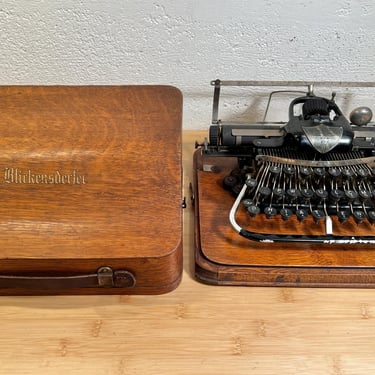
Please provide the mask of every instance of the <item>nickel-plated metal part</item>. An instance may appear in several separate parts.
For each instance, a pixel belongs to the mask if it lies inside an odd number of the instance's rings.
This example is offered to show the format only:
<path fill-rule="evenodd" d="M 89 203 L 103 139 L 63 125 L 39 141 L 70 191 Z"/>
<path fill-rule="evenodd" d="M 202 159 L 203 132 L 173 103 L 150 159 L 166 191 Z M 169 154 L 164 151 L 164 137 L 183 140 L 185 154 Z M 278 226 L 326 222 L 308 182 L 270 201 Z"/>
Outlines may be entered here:
<path fill-rule="evenodd" d="M 350 113 L 350 121 L 355 125 L 360 126 L 367 125 L 371 120 L 373 115 L 372 111 L 369 107 L 363 106 L 356 108 Z"/>
<path fill-rule="evenodd" d="M 339 127 L 333 127 L 321 124 L 315 126 L 303 127 L 302 128 L 306 136 L 313 148 L 322 154 L 329 152 L 339 144 L 342 138 L 343 134 L 343 128 Z"/>
<path fill-rule="evenodd" d="M 291 87 L 300 87 L 304 86 L 307 87 L 311 86 L 311 90 L 314 87 L 375 87 L 375 82 L 353 81 L 287 81 L 267 80 L 263 81 L 255 80 L 214 80 L 210 82 L 212 86 L 268 86 Z"/>

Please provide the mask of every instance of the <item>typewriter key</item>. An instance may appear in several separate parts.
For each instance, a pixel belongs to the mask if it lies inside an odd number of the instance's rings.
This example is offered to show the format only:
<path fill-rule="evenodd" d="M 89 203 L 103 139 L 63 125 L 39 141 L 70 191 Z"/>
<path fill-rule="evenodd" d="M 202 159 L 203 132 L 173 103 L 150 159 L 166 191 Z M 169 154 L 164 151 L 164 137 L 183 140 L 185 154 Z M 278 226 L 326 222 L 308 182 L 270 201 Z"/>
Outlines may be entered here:
<path fill-rule="evenodd" d="M 314 195 L 314 194 L 313 190 L 309 189 L 301 189 L 301 194 L 303 198 L 307 201 L 309 201 Z"/>
<path fill-rule="evenodd" d="M 286 190 L 288 191 L 286 192 L 287 196 L 290 200 L 291 201 L 293 202 L 295 200 L 299 197 L 300 197 L 301 193 L 298 189 L 292 188 Z"/>
<path fill-rule="evenodd" d="M 375 222 L 375 211 L 372 210 L 367 213 L 368 215 L 368 219 L 371 224 L 374 224 Z"/>
<path fill-rule="evenodd" d="M 244 199 L 242 202 L 245 208 L 247 208 L 251 206 L 251 204 L 252 206 L 254 202 L 250 199 Z"/>
<path fill-rule="evenodd" d="M 317 197 L 318 198 L 322 200 L 326 199 L 328 196 L 328 192 L 326 190 L 322 189 L 316 189 L 315 193 Z"/>
<path fill-rule="evenodd" d="M 326 173 L 324 168 L 318 167 L 317 167 L 313 169 L 314 174 L 318 177 L 323 177 L 325 174 Z"/>
<path fill-rule="evenodd" d="M 368 170 L 363 168 L 360 168 L 356 170 L 356 175 L 360 178 L 358 179 L 362 180 L 369 176 L 369 172 Z"/>
<path fill-rule="evenodd" d="M 293 213 L 291 209 L 287 208 L 283 208 L 280 210 L 280 214 L 283 220 L 286 221 L 291 217 Z"/>
<path fill-rule="evenodd" d="M 270 165 L 269 172 L 274 175 L 275 175 L 275 176 L 280 174 L 281 172 L 281 168 L 278 166 L 272 165 L 271 167 Z"/>
<path fill-rule="evenodd" d="M 285 195 L 285 190 L 281 188 L 276 188 L 271 192 L 273 192 L 273 196 L 274 196 L 276 200 L 281 200 Z"/>
<path fill-rule="evenodd" d="M 259 207 L 254 205 L 250 205 L 247 209 L 251 217 L 255 217 L 260 211 L 260 208 Z"/>
<path fill-rule="evenodd" d="M 345 196 L 344 191 L 343 191 L 339 189 L 332 189 L 330 193 L 330 197 L 335 204 L 341 199 Z"/>
<path fill-rule="evenodd" d="M 366 189 L 359 189 L 358 193 L 359 195 L 359 199 L 363 202 L 371 198 L 372 195 L 370 191 Z"/>
<path fill-rule="evenodd" d="M 296 215 L 299 221 L 301 222 L 305 220 L 308 216 L 308 211 L 304 209 L 299 209 L 297 210 L 296 211 Z"/>
<path fill-rule="evenodd" d="M 346 198 L 348 199 L 349 203 L 352 202 L 358 198 L 358 193 L 354 190 L 346 190 L 345 193 Z"/>
<path fill-rule="evenodd" d="M 276 215 L 277 213 L 277 212 L 276 208 L 272 207 L 269 206 L 264 209 L 264 212 L 267 218 L 270 219 Z"/>
<path fill-rule="evenodd" d="M 257 186 L 258 182 L 256 179 L 250 178 L 246 180 L 246 185 L 251 189 L 252 189 Z"/>
<path fill-rule="evenodd" d="M 337 216 L 340 222 L 340 223 L 344 223 L 345 222 L 349 219 L 350 215 L 350 211 L 346 210 L 341 210 L 337 212 Z"/>
<path fill-rule="evenodd" d="M 262 186 L 259 190 L 259 194 L 264 198 L 266 198 L 270 196 L 271 194 L 271 190 L 270 188 L 266 186 Z"/>
<path fill-rule="evenodd" d="M 343 168 L 341 172 L 343 177 L 344 177 L 344 179 L 348 180 L 353 177 L 354 173 L 351 169 L 347 168 Z"/>
<path fill-rule="evenodd" d="M 357 224 L 359 224 L 365 220 L 367 216 L 366 215 L 364 211 L 360 210 L 356 210 L 353 212 L 353 216 Z"/>
<path fill-rule="evenodd" d="M 295 173 L 295 168 L 292 166 L 285 166 L 283 169 L 284 173 L 290 176 L 294 175 Z"/>
<path fill-rule="evenodd" d="M 313 217 L 315 222 L 317 223 L 322 219 L 326 216 L 325 215 L 324 211 L 319 209 L 314 209 L 316 210 L 312 210 L 312 215 Z"/>
<path fill-rule="evenodd" d="M 333 178 L 335 179 L 339 177 L 341 174 L 341 173 L 340 169 L 339 169 L 335 167 L 330 167 L 328 170 L 329 175 Z"/>
<path fill-rule="evenodd" d="M 301 167 L 300 170 L 299 170 L 302 177 L 306 177 L 310 176 L 313 172 L 312 168 L 310 167 Z"/>

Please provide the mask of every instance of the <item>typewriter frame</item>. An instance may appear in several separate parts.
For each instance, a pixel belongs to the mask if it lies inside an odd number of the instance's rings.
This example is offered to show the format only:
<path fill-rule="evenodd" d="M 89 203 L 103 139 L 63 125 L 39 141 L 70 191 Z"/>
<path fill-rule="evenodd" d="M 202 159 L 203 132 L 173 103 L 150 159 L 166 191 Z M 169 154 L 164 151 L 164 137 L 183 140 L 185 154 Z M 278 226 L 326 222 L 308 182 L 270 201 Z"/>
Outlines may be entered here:
<path fill-rule="evenodd" d="M 221 182 L 226 173 L 236 166 L 238 155 L 222 152 L 211 154 L 207 151 L 208 143 L 206 139 L 194 153 L 194 178 L 195 224 L 195 272 L 197 279 L 205 283 L 219 285 L 299 286 L 336 287 L 373 287 L 375 283 L 375 262 L 373 241 L 355 241 L 348 239 L 333 241 L 328 240 L 286 242 L 281 244 L 273 240 L 271 235 L 269 240 L 259 241 L 249 240 L 235 232 L 229 223 L 228 214 L 233 203 L 228 197 L 228 192 L 222 188 Z M 221 85 L 255 86 L 307 86 L 310 91 L 314 86 L 352 87 L 374 87 L 375 83 L 337 82 L 324 82 L 316 84 L 305 82 L 297 82 L 219 81 L 211 81 L 214 87 L 213 124 L 221 122 L 218 118 L 218 107 Z"/>

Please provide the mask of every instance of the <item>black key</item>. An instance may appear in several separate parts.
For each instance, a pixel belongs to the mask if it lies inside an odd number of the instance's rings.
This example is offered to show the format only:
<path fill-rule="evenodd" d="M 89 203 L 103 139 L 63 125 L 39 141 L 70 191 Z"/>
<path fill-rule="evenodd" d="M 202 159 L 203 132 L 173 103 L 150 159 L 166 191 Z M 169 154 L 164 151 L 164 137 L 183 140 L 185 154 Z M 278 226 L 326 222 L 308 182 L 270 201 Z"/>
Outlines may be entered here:
<path fill-rule="evenodd" d="M 291 166 L 287 165 L 289 166 L 285 166 L 283 169 L 283 172 L 288 175 L 290 176 L 294 175 L 296 170 L 295 167 Z"/>
<path fill-rule="evenodd" d="M 336 178 L 340 176 L 341 174 L 341 173 L 340 169 L 339 169 L 335 167 L 330 167 L 328 170 L 329 175 L 333 178 L 335 179 Z"/>
<path fill-rule="evenodd" d="M 328 196 L 328 192 L 326 190 L 322 189 L 317 189 L 316 188 L 315 193 L 317 197 L 318 198 L 322 200 L 326 199 Z"/>
<path fill-rule="evenodd" d="M 308 211 L 304 209 L 300 209 L 296 210 L 296 215 L 299 221 L 301 221 L 301 222 L 305 220 L 308 216 Z"/>
<path fill-rule="evenodd" d="M 258 182 L 256 179 L 250 178 L 246 180 L 246 185 L 250 188 L 252 189 L 253 188 L 257 186 Z"/>
<path fill-rule="evenodd" d="M 353 216 L 357 224 L 359 224 L 364 220 L 365 220 L 367 216 L 366 215 L 364 211 L 360 210 L 356 210 L 354 211 L 353 212 Z"/>
<path fill-rule="evenodd" d="M 314 174 L 319 177 L 323 177 L 325 174 L 326 173 L 325 168 L 317 167 L 313 169 Z"/>
<path fill-rule="evenodd" d="M 311 167 L 301 167 L 299 170 L 302 177 L 305 178 L 309 176 L 313 173 L 313 171 Z"/>
<path fill-rule="evenodd" d="M 247 209 L 251 217 L 255 217 L 260 211 L 260 208 L 258 206 L 254 205 L 250 205 Z"/>
<path fill-rule="evenodd" d="M 271 194 L 271 190 L 270 188 L 266 186 L 262 186 L 259 190 L 259 194 L 263 197 L 265 198 L 270 196 Z"/>
<path fill-rule="evenodd" d="M 273 196 L 274 196 L 276 200 L 281 200 L 285 195 L 285 190 L 284 190 L 281 188 L 277 188 L 273 189 Z"/>
<path fill-rule="evenodd" d="M 368 169 L 360 168 L 356 170 L 356 174 L 361 180 L 367 177 L 368 177 L 369 173 Z"/>
<path fill-rule="evenodd" d="M 345 222 L 349 219 L 350 215 L 350 211 L 346 210 L 341 210 L 337 212 L 338 220 L 339 218 L 340 223 L 344 223 Z"/>
<path fill-rule="evenodd" d="M 293 214 L 292 210 L 288 208 L 283 208 L 280 210 L 280 214 L 283 220 L 286 221 L 290 218 Z"/>
<path fill-rule="evenodd" d="M 353 170 L 352 170 L 348 168 L 343 168 L 341 172 L 342 172 L 342 176 L 347 180 L 351 179 L 352 178 L 354 174 Z"/>
<path fill-rule="evenodd" d="M 334 189 L 330 191 L 330 196 L 333 202 L 336 203 L 345 196 L 344 191 L 343 191 L 339 189 Z"/>
<path fill-rule="evenodd" d="M 251 206 L 251 204 L 252 206 L 254 202 L 250 199 L 244 199 L 242 202 L 245 208 L 247 208 Z"/>
<path fill-rule="evenodd" d="M 269 171 L 270 173 L 274 175 L 278 175 L 280 174 L 282 169 L 280 168 L 282 167 L 276 166 L 270 166 Z"/>
<path fill-rule="evenodd" d="M 266 207 L 264 210 L 264 212 L 267 218 L 269 219 L 273 217 L 277 214 L 277 210 L 273 207 Z"/>
<path fill-rule="evenodd" d="M 347 201 L 352 202 L 358 198 L 358 193 L 356 191 L 352 190 L 346 190 L 345 193 L 345 197 L 349 200 Z"/>
<path fill-rule="evenodd" d="M 375 211 L 372 210 L 368 212 L 368 219 L 371 224 L 374 224 L 375 222 Z"/>
<path fill-rule="evenodd" d="M 296 199 L 301 196 L 301 192 L 297 189 L 291 188 L 292 189 L 288 189 L 286 193 L 288 198 L 292 201 L 294 201 Z"/>
<path fill-rule="evenodd" d="M 312 210 L 312 215 L 314 219 L 314 220 L 317 224 L 321 219 L 325 217 L 325 215 L 324 211 L 319 209 L 314 209 L 316 210 Z"/>
<path fill-rule="evenodd" d="M 372 195 L 370 191 L 366 189 L 359 189 L 358 193 L 359 195 L 360 200 L 363 201 L 370 199 Z"/>
<path fill-rule="evenodd" d="M 310 189 L 301 189 L 301 193 L 302 197 L 306 200 L 310 200 L 314 196 L 314 192 Z"/>

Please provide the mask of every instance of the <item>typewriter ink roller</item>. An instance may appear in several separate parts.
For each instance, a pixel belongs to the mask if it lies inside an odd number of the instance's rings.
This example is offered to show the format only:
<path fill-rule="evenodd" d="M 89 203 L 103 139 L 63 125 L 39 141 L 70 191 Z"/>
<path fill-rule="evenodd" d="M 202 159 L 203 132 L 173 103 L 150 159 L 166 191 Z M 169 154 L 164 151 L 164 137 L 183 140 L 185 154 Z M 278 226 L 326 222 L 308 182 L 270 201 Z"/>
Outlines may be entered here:
<path fill-rule="evenodd" d="M 322 83 L 290 82 L 212 81 L 214 88 L 213 120 L 209 130 L 209 138 L 202 146 L 202 152 L 210 156 L 237 157 L 237 166 L 222 181 L 222 187 L 236 197 L 228 215 L 230 224 L 242 237 L 261 242 L 307 242 L 333 244 L 375 244 L 373 232 L 375 221 L 375 124 L 371 122 L 373 112 L 367 107 L 360 107 L 352 111 L 348 120 L 336 102 L 334 91 L 331 98 L 316 96 L 313 90 L 316 86 L 351 87 L 375 85 L 358 82 L 328 82 Z M 238 123 L 221 121 L 217 116 L 221 86 L 307 86 L 307 92 L 300 94 L 289 103 L 287 122 L 271 122 Z M 263 233 L 259 224 L 253 226 L 258 220 L 267 223 L 274 221 L 283 231 Z M 298 228 L 306 228 L 306 221 L 313 227 L 323 228 L 319 231 L 313 230 L 304 232 Z M 246 213 L 246 218 L 239 224 L 237 217 L 240 210 Z"/>

